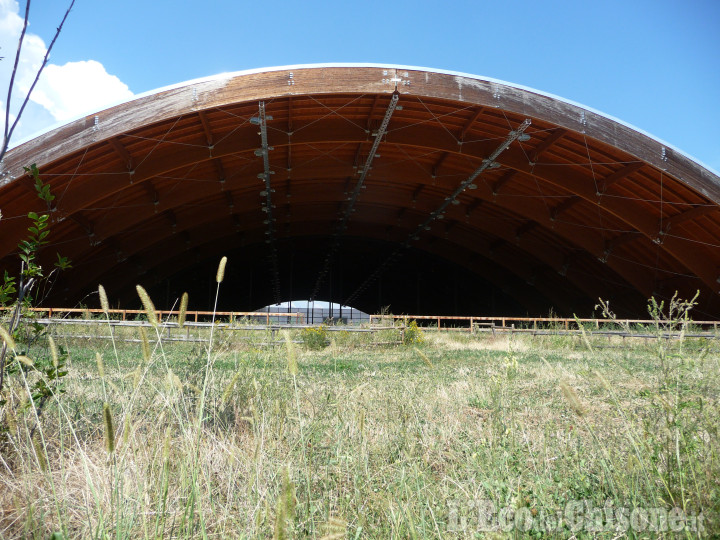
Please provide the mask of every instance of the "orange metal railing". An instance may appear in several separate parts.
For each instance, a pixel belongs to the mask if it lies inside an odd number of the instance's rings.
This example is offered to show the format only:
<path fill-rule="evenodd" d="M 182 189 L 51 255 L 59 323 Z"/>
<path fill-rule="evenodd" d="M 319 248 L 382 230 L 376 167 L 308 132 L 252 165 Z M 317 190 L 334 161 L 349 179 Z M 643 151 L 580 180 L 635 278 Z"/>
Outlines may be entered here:
<path fill-rule="evenodd" d="M 408 321 L 415 320 L 427 329 L 431 328 L 472 332 L 480 327 L 525 331 L 553 327 L 567 330 L 579 329 L 578 323 L 593 326 L 597 329 L 610 326 L 623 327 L 633 325 L 656 326 L 658 321 L 650 319 L 619 319 L 540 317 L 471 316 L 419 315 L 370 315 L 370 324 L 399 320 Z M 294 312 L 257 312 L 221 311 L 214 313 L 216 318 L 240 319 L 244 317 L 263 320 L 269 325 L 271 321 L 280 318 L 294 319 L 293 324 L 305 324 L 304 313 Z M 29 311 L 45 314 L 48 318 L 74 316 L 86 314 L 97 315 L 104 313 L 102 309 L 74 308 L 28 308 Z M 146 313 L 142 309 L 111 309 L 108 314 L 114 318 L 119 318 L 124 321 L 129 317 L 134 317 Z M 198 322 L 200 318 L 208 319 L 214 316 L 212 311 L 187 310 L 186 319 Z M 688 321 L 692 326 L 717 331 L 720 321 Z M 179 315 L 179 310 L 155 310 L 160 319 Z M 0 312 L 11 309 L 7 307 L 0 307 Z M 430 326 L 422 323 L 431 322 Z"/>
<path fill-rule="evenodd" d="M 299 313 L 266 312 L 210 311 L 187 310 L 186 313 L 186 320 L 194 319 L 197 323 L 200 317 L 209 318 L 214 314 L 216 318 L 221 317 L 226 317 L 231 319 L 237 319 L 245 317 L 259 319 L 265 319 L 266 324 L 270 324 L 271 319 L 282 318 L 288 318 L 295 319 L 297 324 L 304 324 L 304 314 Z M 88 314 L 93 315 L 104 314 L 103 309 L 69 308 L 28 308 L 28 311 L 46 314 L 48 318 Z M 127 320 L 127 316 L 134 316 L 145 313 L 145 310 L 123 309 L 110 309 L 107 313 L 111 316 L 120 316 L 123 321 Z M 178 310 L 155 310 L 160 320 L 168 317 L 180 315 Z M 0 307 L 0 312 L 10 309 L 6 307 Z"/>
<path fill-rule="evenodd" d="M 432 321 L 432 326 L 425 327 L 447 330 L 461 330 L 472 331 L 479 326 L 493 327 L 502 329 L 506 328 L 536 330 L 540 327 L 559 326 L 567 330 L 574 328 L 579 330 L 578 323 L 591 325 L 598 329 L 602 326 L 614 326 L 621 327 L 631 325 L 638 325 L 655 326 L 657 321 L 650 319 L 626 319 L 530 317 L 455 316 L 421 315 L 370 315 L 370 323 L 383 320 Z M 720 321 L 693 321 L 687 322 L 697 327 L 717 329 Z"/>

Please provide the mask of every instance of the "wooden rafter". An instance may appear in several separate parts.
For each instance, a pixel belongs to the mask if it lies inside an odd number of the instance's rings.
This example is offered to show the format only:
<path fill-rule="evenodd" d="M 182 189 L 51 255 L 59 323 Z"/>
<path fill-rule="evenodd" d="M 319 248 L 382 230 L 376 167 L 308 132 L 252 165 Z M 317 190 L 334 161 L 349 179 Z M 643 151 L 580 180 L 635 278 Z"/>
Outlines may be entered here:
<path fill-rule="evenodd" d="M 642 234 L 637 231 L 630 231 L 621 234 L 613 238 L 606 242 L 606 256 L 613 252 L 616 248 L 634 241 L 642 237 Z"/>
<path fill-rule="evenodd" d="M 216 172 L 217 178 L 220 183 L 224 184 L 226 180 L 226 173 L 221 158 L 217 157 L 218 158 L 213 158 L 212 162 Z"/>
<path fill-rule="evenodd" d="M 515 236 L 518 241 L 524 236 L 538 227 L 539 224 L 536 222 L 531 220 L 524 223 L 519 226 L 515 231 Z"/>
<path fill-rule="evenodd" d="M 213 134 L 208 121 L 206 113 L 203 110 L 198 111 L 198 116 L 200 120 L 205 137 L 208 147 L 212 147 L 214 144 L 214 139 Z"/>
<path fill-rule="evenodd" d="M 293 132 L 293 100 L 292 96 L 288 96 L 287 119 L 287 128 L 288 136 L 291 136 Z"/>
<path fill-rule="evenodd" d="M 467 205 L 466 208 L 465 214 L 466 218 L 469 218 L 474 211 L 482 205 L 484 201 L 481 199 L 475 199 Z"/>
<path fill-rule="evenodd" d="M 75 213 L 77 214 L 73 214 L 68 218 L 75 222 L 83 228 L 89 236 L 94 236 L 94 224 L 80 213 Z"/>
<path fill-rule="evenodd" d="M 156 213 L 160 202 L 159 194 L 151 181 L 146 181 L 141 184 L 142 188 L 147 195 L 149 202 L 154 205 Z"/>
<path fill-rule="evenodd" d="M 598 182 L 598 193 L 605 193 L 608 187 L 634 173 L 640 169 L 645 165 L 643 162 L 637 162 L 624 166 L 604 179 L 603 179 Z"/>
<path fill-rule="evenodd" d="M 120 245 L 118 241 L 115 237 L 110 237 L 103 240 L 103 244 L 105 245 L 107 249 L 114 253 L 118 262 L 122 262 L 128 259 L 128 254 Z"/>
<path fill-rule="evenodd" d="M 567 130 L 560 128 L 556 129 L 541 142 L 537 145 L 531 157 L 531 162 L 537 162 L 540 156 L 546 151 L 567 133 Z"/>
<path fill-rule="evenodd" d="M 132 171 L 134 168 L 133 164 L 133 160 L 131 156 L 125 147 L 115 138 L 112 138 L 107 141 L 114 151 L 121 159 L 125 165 L 128 171 Z"/>
<path fill-rule="evenodd" d="M 475 123 L 479 117 L 483 114 L 485 108 L 481 107 L 473 114 L 464 126 L 461 131 L 458 137 L 458 141 L 464 141 L 465 136 Z"/>
<path fill-rule="evenodd" d="M 498 194 L 502 188 L 504 186 L 514 178 L 515 178 L 519 171 L 513 170 L 509 170 L 499 179 L 492 184 L 492 191 L 494 195 Z"/>
<path fill-rule="evenodd" d="M 228 209 L 229 207 L 231 214 L 233 210 L 235 205 L 233 197 L 231 192 L 229 191 L 225 191 L 225 197 Z"/>
<path fill-rule="evenodd" d="M 570 209 L 577 204 L 583 200 L 578 196 L 571 196 L 552 208 L 551 207 L 550 214 L 551 220 L 555 220 L 561 213 L 565 212 Z"/>
<path fill-rule="evenodd" d="M 698 206 L 691 209 L 668 218 L 662 219 L 657 227 L 661 230 L 666 231 L 671 230 L 671 228 L 687 221 L 694 220 L 718 211 L 718 207 L 714 205 L 705 205 L 703 206 Z"/>
<path fill-rule="evenodd" d="M 440 168 L 443 164 L 449 155 L 449 153 L 447 152 L 443 152 L 440 157 L 435 163 L 432 167 L 431 174 L 433 178 L 436 178 L 439 174 L 438 172 Z"/>
<path fill-rule="evenodd" d="M 424 184 L 419 184 L 412 193 L 411 200 L 413 204 L 417 203 L 418 198 L 420 194 L 425 186 Z"/>
<path fill-rule="evenodd" d="M 163 213 L 163 216 L 167 219 L 174 233 L 177 227 L 177 217 L 174 211 L 172 210 L 168 210 Z"/>
<path fill-rule="evenodd" d="M 361 160 L 362 154 L 361 154 L 364 142 L 360 142 L 358 145 L 353 161 L 353 168 L 357 170 L 358 169 L 362 166 Z"/>
<path fill-rule="evenodd" d="M 377 108 L 378 108 L 381 96 L 380 95 L 376 95 L 369 113 L 366 124 L 366 129 L 369 133 L 372 129 L 372 122 L 374 118 Z"/>

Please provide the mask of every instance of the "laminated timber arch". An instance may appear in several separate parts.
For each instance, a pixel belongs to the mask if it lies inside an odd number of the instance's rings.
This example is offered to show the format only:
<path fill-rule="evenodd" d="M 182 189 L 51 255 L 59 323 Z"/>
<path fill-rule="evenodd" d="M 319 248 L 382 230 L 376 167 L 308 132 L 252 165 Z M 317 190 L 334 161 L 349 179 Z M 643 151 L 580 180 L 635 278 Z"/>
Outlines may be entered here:
<path fill-rule="evenodd" d="M 113 296 L 131 298 L 137 281 L 168 293 L 190 286 L 205 294 L 199 269 L 228 253 L 238 284 L 229 301 L 232 307 L 250 309 L 296 296 L 353 301 L 358 308 L 372 312 L 389 303 L 395 312 L 478 312 L 487 309 L 544 313 L 551 306 L 562 313 L 588 313 L 599 297 L 608 298 L 621 312 L 641 314 L 647 296 L 693 295 L 699 288 L 702 313 L 720 315 L 720 178 L 691 159 L 647 135 L 599 113 L 532 90 L 462 74 L 379 66 L 298 66 L 226 75 L 167 88 L 75 121 L 24 144 L 7 153 L 0 182 L 0 266 L 12 269 L 14 251 L 28 224 L 26 212 L 43 210 L 22 167 L 36 162 L 56 197 L 52 211 L 52 241 L 41 256 L 50 262 L 56 250 L 72 259 L 75 267 L 61 277 L 46 301 L 57 304 L 80 301 L 102 282 Z M 489 159 L 514 132 L 517 136 L 494 159 Z M 525 119 L 531 122 L 518 137 Z"/>

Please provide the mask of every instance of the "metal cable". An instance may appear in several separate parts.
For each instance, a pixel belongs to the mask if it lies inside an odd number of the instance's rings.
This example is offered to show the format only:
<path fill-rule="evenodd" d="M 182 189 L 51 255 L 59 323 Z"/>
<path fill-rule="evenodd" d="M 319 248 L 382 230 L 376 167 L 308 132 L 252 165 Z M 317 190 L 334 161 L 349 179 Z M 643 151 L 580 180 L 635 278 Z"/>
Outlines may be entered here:
<path fill-rule="evenodd" d="M 531 124 L 531 119 L 525 119 L 516 130 L 511 130 L 505 139 L 487 158 L 483 160 L 481 165 L 448 196 L 435 211 L 412 232 L 402 244 L 400 248 L 395 249 L 391 254 L 348 298 L 343 304 L 350 305 L 355 299 L 360 294 L 384 272 L 386 268 L 398 260 L 402 255 L 403 251 L 409 248 L 411 241 L 418 239 L 421 232 L 429 227 L 430 223 L 443 217 L 447 207 L 455 202 L 458 196 L 467 189 L 472 189 L 474 180 L 489 168 L 497 168 L 496 160 L 502 152 L 509 148 L 510 144 L 519 138 Z"/>

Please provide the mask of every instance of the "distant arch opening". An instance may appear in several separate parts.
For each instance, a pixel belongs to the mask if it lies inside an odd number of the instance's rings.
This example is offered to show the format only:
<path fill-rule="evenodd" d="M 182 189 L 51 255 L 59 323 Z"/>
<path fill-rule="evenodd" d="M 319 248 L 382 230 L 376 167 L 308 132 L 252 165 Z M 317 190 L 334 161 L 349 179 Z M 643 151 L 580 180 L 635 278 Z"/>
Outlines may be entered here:
<path fill-rule="evenodd" d="M 354 307 L 338 303 L 321 300 L 312 301 L 305 299 L 301 300 L 289 300 L 278 303 L 265 306 L 255 311 L 270 313 L 297 313 L 302 315 L 304 321 L 309 324 L 314 324 L 326 322 L 334 324 L 357 324 L 369 322 L 370 314 Z"/>

